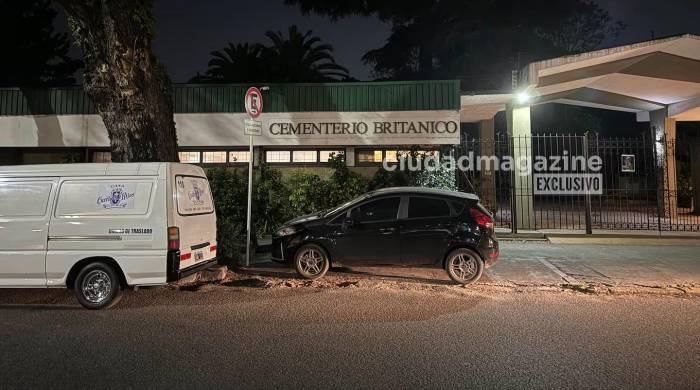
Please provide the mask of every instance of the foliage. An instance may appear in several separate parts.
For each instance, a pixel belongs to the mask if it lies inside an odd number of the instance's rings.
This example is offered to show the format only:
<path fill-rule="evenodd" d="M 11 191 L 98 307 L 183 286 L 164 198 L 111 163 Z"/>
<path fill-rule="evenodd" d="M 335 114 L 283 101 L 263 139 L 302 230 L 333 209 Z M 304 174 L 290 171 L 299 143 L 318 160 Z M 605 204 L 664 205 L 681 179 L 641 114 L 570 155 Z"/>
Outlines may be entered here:
<path fill-rule="evenodd" d="M 428 169 L 424 163 L 420 165 L 422 169 L 417 171 L 403 170 L 398 167 L 391 172 L 381 167 L 375 174 L 367 187 L 371 190 L 390 187 L 413 186 L 435 188 L 457 191 L 456 171 L 438 163 L 440 161 L 435 158 L 435 164 L 431 165 L 432 169 Z M 398 157 L 413 161 L 406 165 L 419 166 L 417 160 L 422 159 L 427 156 L 418 153 L 418 146 L 413 146 L 408 153 Z"/>
<path fill-rule="evenodd" d="M 424 187 L 442 189 L 456 191 L 457 189 L 456 175 L 454 169 L 448 169 L 443 165 L 438 165 L 436 170 L 429 170 L 425 169 L 419 172 L 418 173 L 415 178 L 415 185 L 419 187 Z"/>
<path fill-rule="evenodd" d="M 406 171 L 397 169 L 393 171 L 388 171 L 382 168 L 380 168 L 374 175 L 368 185 L 368 190 L 374 190 L 383 188 L 409 186 L 411 185 L 411 180 Z"/>
<path fill-rule="evenodd" d="M 245 252 L 246 226 L 247 180 L 234 170 L 228 170 L 224 168 L 209 169 L 207 175 L 214 200 L 217 217 L 217 229 L 218 253 L 224 257 L 236 260 L 240 258 L 240 254 Z"/>
<path fill-rule="evenodd" d="M 267 31 L 266 35 L 271 42 L 269 46 L 258 44 L 236 44 L 230 43 L 223 49 L 211 52 L 212 58 L 209 62 L 209 67 L 204 76 L 195 77 L 191 81 L 202 82 L 316 82 L 343 80 L 349 78 L 347 69 L 337 64 L 332 53 L 334 48 L 330 45 L 322 43 L 320 38 L 312 35 L 312 31 L 300 32 L 295 24 L 288 28 L 286 38 L 282 32 Z"/>
<path fill-rule="evenodd" d="M 334 207 L 350 200 L 364 193 L 367 188 L 367 183 L 360 175 L 355 172 L 350 171 L 345 162 L 345 158 L 344 154 L 330 156 L 328 163 L 333 172 L 328 182 L 329 190 L 328 188 L 327 208 Z"/>
<path fill-rule="evenodd" d="M 482 83 L 496 77 L 510 76 L 510 71 L 532 61 L 557 55 L 574 53 L 596 47 L 607 37 L 618 33 L 624 27 L 618 22 L 613 21 L 608 12 L 590 0 L 531 0 L 519 1 L 503 0 L 466 2 L 457 0 L 428 0 L 417 2 L 401 2 L 390 0 L 347 1 L 333 2 L 321 0 L 286 0 L 286 4 L 297 5 L 305 13 L 312 12 L 329 17 L 333 20 L 354 15 L 372 15 L 392 25 L 392 31 L 384 46 L 368 51 L 362 59 L 374 68 L 376 77 L 396 79 L 462 78 L 467 83 Z"/>
<path fill-rule="evenodd" d="M 76 82 L 74 74 L 82 65 L 82 61 L 69 57 L 70 42 L 66 33 L 55 33 L 53 23 L 57 11 L 50 7 L 50 0 L 0 0 L 0 45 L 3 49 L 4 55 L 4 60 L 0 62 L 0 86 L 27 86 L 70 85 Z"/>
<path fill-rule="evenodd" d="M 213 58 L 208 63 L 208 69 L 204 78 L 192 79 L 193 82 L 205 81 L 230 82 L 258 82 L 267 81 L 267 75 L 264 71 L 264 62 L 262 61 L 261 54 L 264 47 L 257 44 L 237 44 L 229 43 L 227 47 L 210 53 Z"/>
<path fill-rule="evenodd" d="M 288 206 L 289 190 L 282 180 L 281 173 L 277 170 L 270 168 L 266 164 L 262 164 L 256 169 L 253 190 L 253 214 L 254 228 L 258 236 L 268 235 L 273 233 L 282 223 L 291 218 Z M 243 201 L 243 209 L 245 209 L 246 201 Z"/>
<path fill-rule="evenodd" d="M 349 170 L 345 163 L 344 155 L 332 155 L 329 159 L 329 164 L 333 172 L 328 180 L 323 180 L 319 176 L 300 173 L 293 174 L 287 184 L 290 189 L 290 212 L 295 215 L 307 214 L 331 208 L 346 202 L 364 193 L 367 189 L 367 182 L 358 174 Z"/>
<path fill-rule="evenodd" d="M 312 213 L 326 208 L 328 195 L 329 185 L 318 176 L 299 172 L 292 175 L 286 183 L 290 191 L 289 200 L 290 214 L 299 216 Z"/>
<path fill-rule="evenodd" d="M 277 82 L 312 82 L 329 81 L 348 78 L 348 70 L 337 64 L 332 54 L 333 46 L 321 43 L 321 38 L 312 35 L 312 31 L 310 30 L 302 34 L 295 25 L 288 27 L 288 36 L 286 40 L 282 32 L 267 31 L 266 36 L 272 41 L 272 45 L 266 48 L 263 52 L 264 62 L 270 66 L 270 80 Z"/>
<path fill-rule="evenodd" d="M 252 245 L 256 246 L 258 237 L 272 234 L 282 223 L 294 217 L 319 211 L 333 207 L 360 195 L 366 191 L 366 182 L 356 173 L 349 171 L 342 155 L 331 157 L 330 162 L 333 172 L 329 180 L 323 180 L 319 176 L 302 173 L 296 173 L 284 182 L 280 172 L 263 164 L 254 170 L 255 180 L 253 190 L 253 202 L 252 215 L 255 234 L 252 238 Z M 236 170 L 223 168 L 215 168 L 207 172 L 217 214 L 217 238 L 221 253 L 224 257 L 238 260 L 245 251 L 247 206 L 247 173 L 241 173 Z"/>

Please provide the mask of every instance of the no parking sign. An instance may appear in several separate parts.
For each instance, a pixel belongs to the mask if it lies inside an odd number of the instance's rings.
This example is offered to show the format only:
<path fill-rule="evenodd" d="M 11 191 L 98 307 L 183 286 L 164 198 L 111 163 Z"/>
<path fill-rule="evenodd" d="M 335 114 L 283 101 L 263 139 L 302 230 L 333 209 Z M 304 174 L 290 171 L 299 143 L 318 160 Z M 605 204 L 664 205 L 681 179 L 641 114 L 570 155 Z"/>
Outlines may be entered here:
<path fill-rule="evenodd" d="M 246 92 L 244 100 L 245 104 L 246 111 L 251 118 L 254 119 L 258 117 L 262 113 L 263 109 L 263 104 L 261 91 L 256 87 L 250 87 Z"/>

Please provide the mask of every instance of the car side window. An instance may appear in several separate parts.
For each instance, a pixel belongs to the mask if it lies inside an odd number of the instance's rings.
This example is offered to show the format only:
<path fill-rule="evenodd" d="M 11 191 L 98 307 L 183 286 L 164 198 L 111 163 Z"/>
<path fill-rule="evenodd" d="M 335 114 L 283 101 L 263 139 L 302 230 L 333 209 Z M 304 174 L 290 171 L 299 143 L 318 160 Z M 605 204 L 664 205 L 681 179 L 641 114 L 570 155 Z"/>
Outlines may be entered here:
<path fill-rule="evenodd" d="M 361 223 L 397 219 L 400 202 L 400 197 L 390 197 L 369 202 L 354 208 L 351 211 L 351 218 L 355 221 Z"/>
<path fill-rule="evenodd" d="M 408 214 L 408 218 L 446 217 L 451 215 L 451 210 L 447 201 L 441 199 L 422 197 L 409 197 Z"/>
<path fill-rule="evenodd" d="M 328 222 L 328 225 L 341 225 L 344 221 L 346 217 L 347 214 L 345 210 L 344 212 L 343 212 Z"/>

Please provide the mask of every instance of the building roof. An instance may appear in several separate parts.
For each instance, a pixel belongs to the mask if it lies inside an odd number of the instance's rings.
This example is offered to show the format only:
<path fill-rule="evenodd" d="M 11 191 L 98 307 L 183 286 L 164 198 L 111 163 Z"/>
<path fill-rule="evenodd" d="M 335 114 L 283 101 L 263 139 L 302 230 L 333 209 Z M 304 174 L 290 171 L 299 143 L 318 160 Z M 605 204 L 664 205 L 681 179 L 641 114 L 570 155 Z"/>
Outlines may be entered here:
<path fill-rule="evenodd" d="M 354 82 L 324 83 L 275 84 L 264 84 L 271 88 L 263 93 L 263 112 L 347 112 L 382 111 L 459 110 L 459 80 L 430 80 L 426 81 Z M 0 116 L 23 115 L 75 115 L 96 113 L 93 105 L 81 86 L 55 88 L 0 88 Z M 250 84 L 173 84 L 174 113 L 245 113 L 243 98 Z"/>

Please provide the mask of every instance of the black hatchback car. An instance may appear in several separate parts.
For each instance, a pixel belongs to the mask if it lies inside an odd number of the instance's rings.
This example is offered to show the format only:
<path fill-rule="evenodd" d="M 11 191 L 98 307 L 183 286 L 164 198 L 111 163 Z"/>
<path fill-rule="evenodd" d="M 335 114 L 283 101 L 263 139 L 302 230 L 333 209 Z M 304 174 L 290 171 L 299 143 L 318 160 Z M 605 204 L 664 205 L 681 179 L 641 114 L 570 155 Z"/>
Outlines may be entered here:
<path fill-rule="evenodd" d="M 469 284 L 479 280 L 484 268 L 495 262 L 499 254 L 498 244 L 494 232 L 494 221 L 490 213 L 479 204 L 477 196 L 459 192 L 413 187 L 393 187 L 370 192 L 335 208 L 297 218 L 288 222 L 273 235 L 272 259 L 279 262 L 291 263 L 302 277 L 314 280 L 324 275 L 331 265 L 360 265 L 364 266 L 379 265 L 427 266 L 444 268 L 451 279 L 460 284 Z"/>

